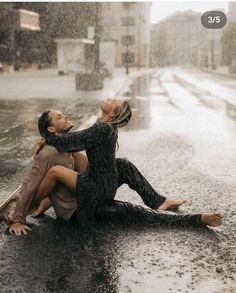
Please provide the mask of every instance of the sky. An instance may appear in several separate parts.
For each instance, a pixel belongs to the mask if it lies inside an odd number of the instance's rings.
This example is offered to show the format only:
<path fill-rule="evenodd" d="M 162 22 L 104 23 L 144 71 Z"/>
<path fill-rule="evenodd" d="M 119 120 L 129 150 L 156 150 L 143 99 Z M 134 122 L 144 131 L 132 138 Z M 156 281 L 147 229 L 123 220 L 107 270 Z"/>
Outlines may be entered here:
<path fill-rule="evenodd" d="M 214 10 L 216 8 L 224 8 L 226 13 L 228 10 L 228 2 L 212 1 L 213 2 L 192 1 L 188 1 L 184 2 L 180 1 L 173 2 L 169 1 L 161 2 L 155 1 L 157 2 L 152 2 L 151 11 L 151 23 L 154 24 L 161 20 L 167 16 L 172 14 L 176 12 L 177 11 L 182 11 L 191 9 L 191 10 L 203 13 L 210 10 Z"/>

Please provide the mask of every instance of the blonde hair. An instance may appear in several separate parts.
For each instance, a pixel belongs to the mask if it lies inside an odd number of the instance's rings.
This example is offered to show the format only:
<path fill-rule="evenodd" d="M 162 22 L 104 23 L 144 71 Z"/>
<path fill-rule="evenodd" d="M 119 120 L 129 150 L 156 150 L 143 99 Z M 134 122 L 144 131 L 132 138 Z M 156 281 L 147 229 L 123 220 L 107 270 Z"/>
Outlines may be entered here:
<path fill-rule="evenodd" d="M 115 127 L 122 127 L 126 125 L 129 121 L 130 120 L 132 115 L 132 111 L 130 106 L 128 102 L 126 101 L 124 101 L 121 105 L 114 110 L 115 114 L 115 115 L 108 123 L 108 124 L 112 124 Z M 116 150 L 120 149 L 119 148 L 118 139 L 117 141 L 117 148 Z"/>
<path fill-rule="evenodd" d="M 130 120 L 132 115 L 132 111 L 130 106 L 128 102 L 126 101 L 124 101 L 121 105 L 114 110 L 115 114 L 115 116 L 107 123 L 111 124 L 116 127 L 122 127 L 126 125 L 129 121 Z"/>

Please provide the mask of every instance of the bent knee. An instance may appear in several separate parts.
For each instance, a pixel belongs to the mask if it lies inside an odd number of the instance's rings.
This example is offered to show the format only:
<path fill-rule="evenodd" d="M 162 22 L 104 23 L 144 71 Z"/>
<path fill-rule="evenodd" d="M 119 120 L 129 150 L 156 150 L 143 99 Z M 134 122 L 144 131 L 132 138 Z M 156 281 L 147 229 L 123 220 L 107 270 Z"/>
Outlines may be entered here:
<path fill-rule="evenodd" d="M 49 171 L 48 170 L 48 175 L 49 175 L 56 178 L 61 175 L 62 169 L 64 167 L 57 165 L 52 167 L 51 167 Z"/>

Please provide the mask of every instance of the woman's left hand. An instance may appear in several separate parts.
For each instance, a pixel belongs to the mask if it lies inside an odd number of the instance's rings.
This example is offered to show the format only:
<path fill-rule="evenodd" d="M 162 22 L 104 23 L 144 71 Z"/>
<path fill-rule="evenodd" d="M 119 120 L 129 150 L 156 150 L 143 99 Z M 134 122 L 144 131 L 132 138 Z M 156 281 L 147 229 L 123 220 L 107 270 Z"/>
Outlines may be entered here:
<path fill-rule="evenodd" d="M 38 154 L 43 147 L 46 143 L 45 139 L 43 138 L 41 138 L 36 144 L 34 152 L 34 157 L 35 159 L 38 155 Z"/>

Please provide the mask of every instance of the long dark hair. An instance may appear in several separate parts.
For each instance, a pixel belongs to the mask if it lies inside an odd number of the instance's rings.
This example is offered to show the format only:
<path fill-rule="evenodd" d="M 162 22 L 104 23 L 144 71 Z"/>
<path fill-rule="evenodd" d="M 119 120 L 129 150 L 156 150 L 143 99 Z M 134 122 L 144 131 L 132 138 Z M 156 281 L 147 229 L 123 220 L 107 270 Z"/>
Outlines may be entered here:
<path fill-rule="evenodd" d="M 51 124 L 51 120 L 49 116 L 49 114 L 50 110 L 46 110 L 48 111 L 43 112 L 38 120 L 38 129 L 41 136 L 41 137 L 45 138 L 50 135 L 50 131 L 49 133 L 47 129 L 49 126 L 53 126 Z"/>

